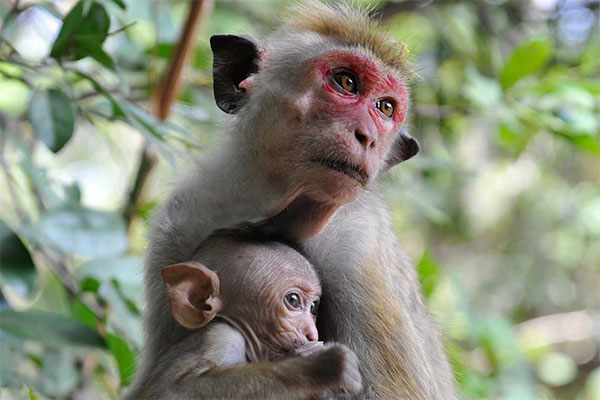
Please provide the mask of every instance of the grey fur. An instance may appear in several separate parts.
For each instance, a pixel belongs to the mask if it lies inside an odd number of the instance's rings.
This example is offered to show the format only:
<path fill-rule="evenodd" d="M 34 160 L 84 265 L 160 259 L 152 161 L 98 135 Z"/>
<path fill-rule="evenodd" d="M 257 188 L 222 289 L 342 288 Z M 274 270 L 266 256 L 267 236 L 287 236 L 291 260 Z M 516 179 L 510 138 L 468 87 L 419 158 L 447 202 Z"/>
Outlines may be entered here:
<path fill-rule="evenodd" d="M 245 221 L 254 222 L 266 219 L 291 189 L 293 182 L 274 182 L 261 175 L 258 162 L 263 131 L 285 132 L 286 127 L 282 117 L 286 105 L 295 100 L 303 82 L 288 77 L 303 77 L 306 60 L 323 52 L 337 48 L 335 43 L 316 34 L 278 31 L 261 44 L 269 58 L 267 65 L 257 73 L 246 105 L 235 114 L 225 128 L 223 140 L 178 184 L 170 197 L 156 213 L 150 234 L 145 269 L 145 292 L 147 304 L 145 324 L 146 343 L 142 351 L 142 360 L 131 393 L 137 393 L 147 382 L 159 360 L 191 335 L 178 325 L 170 314 L 159 269 L 167 265 L 188 260 L 194 248 L 214 230 L 229 227 Z M 371 182 L 358 199 L 341 207 L 322 233 L 302 245 L 308 258 L 318 271 L 322 282 L 324 296 L 323 313 L 319 320 L 325 339 L 347 344 L 359 356 L 364 388 L 360 398 L 380 398 L 384 396 L 374 383 L 391 372 L 381 369 L 375 338 L 396 350 L 403 374 L 394 378 L 407 381 L 406 391 L 397 393 L 394 399 L 455 399 L 453 377 L 441 344 L 439 332 L 425 307 L 414 268 L 401 249 L 391 229 L 389 213 L 378 195 L 372 178 Z M 397 334 L 385 338 L 362 322 L 373 320 L 373 316 L 365 304 L 374 289 L 381 289 L 397 297 L 393 324 Z M 366 286 L 368 270 L 374 268 L 381 274 L 378 288 Z M 387 157 L 382 156 L 382 169 Z M 304 144 L 310 150 L 311 142 Z"/>

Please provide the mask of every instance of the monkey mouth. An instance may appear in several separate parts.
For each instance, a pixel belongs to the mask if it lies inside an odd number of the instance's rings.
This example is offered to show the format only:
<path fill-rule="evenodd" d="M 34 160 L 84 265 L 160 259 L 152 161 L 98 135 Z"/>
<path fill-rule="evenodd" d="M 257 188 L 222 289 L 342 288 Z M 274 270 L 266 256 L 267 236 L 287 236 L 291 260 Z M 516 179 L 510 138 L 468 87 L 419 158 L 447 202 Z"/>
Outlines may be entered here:
<path fill-rule="evenodd" d="M 342 173 L 357 181 L 364 186 L 368 181 L 369 176 L 367 172 L 361 167 L 343 160 L 330 158 L 316 158 L 311 161 L 317 162 L 325 167 Z"/>

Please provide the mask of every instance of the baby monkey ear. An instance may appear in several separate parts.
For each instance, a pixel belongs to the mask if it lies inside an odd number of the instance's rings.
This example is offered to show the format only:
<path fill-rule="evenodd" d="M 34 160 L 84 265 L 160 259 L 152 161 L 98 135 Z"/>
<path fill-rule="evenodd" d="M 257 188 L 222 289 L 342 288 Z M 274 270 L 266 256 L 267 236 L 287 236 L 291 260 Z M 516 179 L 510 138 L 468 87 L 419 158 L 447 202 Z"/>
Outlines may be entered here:
<path fill-rule="evenodd" d="M 164 267 L 161 272 L 165 285 L 171 311 L 175 319 L 184 327 L 190 329 L 198 329 L 210 322 L 222 308 L 222 303 L 219 297 L 220 282 L 217 274 L 198 262 L 187 262 Z"/>

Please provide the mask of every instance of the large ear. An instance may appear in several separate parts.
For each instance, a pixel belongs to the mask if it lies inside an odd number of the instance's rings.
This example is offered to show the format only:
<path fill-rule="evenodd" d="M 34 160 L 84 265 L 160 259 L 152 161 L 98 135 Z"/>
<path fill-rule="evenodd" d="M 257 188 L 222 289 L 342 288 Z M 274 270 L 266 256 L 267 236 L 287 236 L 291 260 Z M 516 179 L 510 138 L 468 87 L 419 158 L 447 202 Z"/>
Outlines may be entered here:
<path fill-rule="evenodd" d="M 220 282 L 217 274 L 198 262 L 188 262 L 164 267 L 161 272 L 166 288 L 170 309 L 175 319 L 184 327 L 190 329 L 198 329 L 211 321 L 222 308 L 222 303 L 219 297 Z"/>
<path fill-rule="evenodd" d="M 418 141 L 409 134 L 405 128 L 402 128 L 398 136 L 393 144 L 386 161 L 386 170 L 396 165 L 413 157 L 420 151 L 420 147 Z"/>
<path fill-rule="evenodd" d="M 213 54 L 213 86 L 214 96 L 218 107 L 226 113 L 235 113 L 244 105 L 247 99 L 247 94 L 245 89 L 238 85 L 252 74 L 258 72 L 258 61 L 260 52 L 256 44 L 251 38 L 232 35 L 215 35 L 210 38 L 210 43 Z"/>

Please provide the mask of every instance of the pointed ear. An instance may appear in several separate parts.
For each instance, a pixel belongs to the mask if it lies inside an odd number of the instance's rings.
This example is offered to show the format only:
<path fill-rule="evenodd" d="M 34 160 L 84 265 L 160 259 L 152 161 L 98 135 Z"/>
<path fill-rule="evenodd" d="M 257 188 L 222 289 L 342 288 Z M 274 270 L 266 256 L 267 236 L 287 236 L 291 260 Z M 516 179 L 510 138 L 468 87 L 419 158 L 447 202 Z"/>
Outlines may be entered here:
<path fill-rule="evenodd" d="M 222 303 L 219 297 L 220 282 L 217 274 L 198 262 L 188 262 L 164 267 L 161 272 L 165 285 L 171 311 L 175 319 L 184 327 L 190 329 L 197 329 L 205 325 L 212 320 L 217 313 L 222 310 Z"/>
<path fill-rule="evenodd" d="M 389 152 L 388 158 L 386 160 L 386 164 L 385 169 L 388 169 L 396 165 L 413 157 L 420 151 L 420 147 L 418 141 L 409 134 L 405 128 L 402 128 L 398 136 L 395 140 Z"/>
<path fill-rule="evenodd" d="M 247 94 L 245 89 L 238 85 L 252 74 L 258 72 L 258 61 L 260 53 L 257 45 L 254 40 L 248 37 L 243 37 L 232 35 L 215 35 L 210 38 L 210 43 L 213 54 L 213 90 L 217 106 L 226 113 L 235 113 L 244 105 L 247 100 Z"/>

